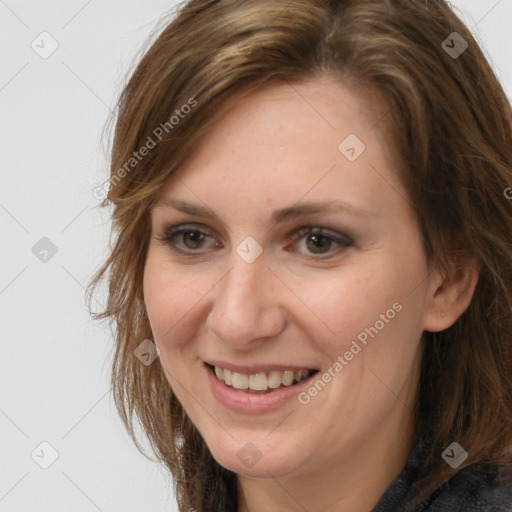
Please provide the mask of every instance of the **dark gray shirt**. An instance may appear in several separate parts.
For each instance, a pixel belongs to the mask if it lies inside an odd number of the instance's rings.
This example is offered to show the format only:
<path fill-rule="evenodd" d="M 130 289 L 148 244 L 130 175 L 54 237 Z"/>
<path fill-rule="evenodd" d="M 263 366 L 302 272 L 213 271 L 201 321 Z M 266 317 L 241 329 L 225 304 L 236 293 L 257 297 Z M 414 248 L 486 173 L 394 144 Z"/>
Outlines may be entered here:
<path fill-rule="evenodd" d="M 414 498 L 415 488 L 420 478 L 420 471 L 429 446 L 428 440 L 423 436 L 413 449 L 404 468 L 388 489 L 372 512 L 512 512 L 512 479 L 510 470 L 502 470 L 491 466 L 471 465 L 463 468 L 428 497 L 420 501 Z"/>

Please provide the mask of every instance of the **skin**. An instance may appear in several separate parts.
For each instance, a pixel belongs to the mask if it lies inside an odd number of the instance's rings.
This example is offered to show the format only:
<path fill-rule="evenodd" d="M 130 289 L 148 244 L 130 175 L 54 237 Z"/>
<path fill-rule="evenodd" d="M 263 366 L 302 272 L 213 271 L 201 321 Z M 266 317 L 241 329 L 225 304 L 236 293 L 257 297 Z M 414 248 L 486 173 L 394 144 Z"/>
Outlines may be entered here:
<path fill-rule="evenodd" d="M 153 334 L 168 381 L 218 463 L 238 474 L 240 510 L 371 511 L 402 468 L 415 441 L 411 416 L 417 390 L 423 330 L 440 331 L 450 326 L 468 306 L 479 274 L 473 264 L 453 275 L 428 270 L 418 226 L 396 171 L 397 158 L 380 122 L 387 110 L 373 97 L 363 97 L 327 75 L 294 85 L 280 84 L 265 87 L 241 100 L 207 132 L 196 151 L 158 193 L 159 204 L 151 210 L 152 233 L 144 273 L 144 296 Z M 293 399 L 276 411 L 255 416 L 229 411 L 214 398 L 206 378 L 204 360 L 218 359 L 236 364 L 277 363 L 327 371 L 364 329 L 374 325 L 396 302 L 403 307 L 306 406 Z M 347 211 L 314 213 L 278 224 L 271 219 L 272 211 L 305 202 L 341 200 L 363 210 L 360 216 Z M 173 243 L 193 256 L 178 255 L 160 238 L 170 227 L 186 224 L 209 234 L 199 245 L 186 236 L 176 236 Z M 321 238 L 318 249 L 309 235 L 293 235 L 304 226 L 324 227 L 330 236 L 348 235 L 354 242 L 346 247 Z M 212 209 L 220 220 L 182 213 L 162 202 L 169 199 L 178 199 Z M 365 143 L 367 149 L 352 163 L 337 148 L 350 133 Z M 253 263 L 247 263 L 235 250 L 248 235 L 254 238 L 264 251 Z M 248 442 L 257 446 L 262 458 L 249 468 L 236 455 Z"/>

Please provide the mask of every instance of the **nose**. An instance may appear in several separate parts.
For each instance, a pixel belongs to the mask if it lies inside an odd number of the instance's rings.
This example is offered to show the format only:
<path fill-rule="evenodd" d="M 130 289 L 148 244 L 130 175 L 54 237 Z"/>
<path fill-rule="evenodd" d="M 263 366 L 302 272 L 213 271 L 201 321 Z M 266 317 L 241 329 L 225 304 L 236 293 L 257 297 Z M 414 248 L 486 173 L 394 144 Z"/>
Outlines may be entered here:
<path fill-rule="evenodd" d="M 234 252 L 230 262 L 230 269 L 225 278 L 215 288 L 212 306 L 207 319 L 207 327 L 215 336 L 234 349 L 241 349 L 251 347 L 256 343 L 277 337 L 286 328 L 287 314 L 284 304 L 284 286 L 269 267 L 263 254 L 250 264 Z"/>

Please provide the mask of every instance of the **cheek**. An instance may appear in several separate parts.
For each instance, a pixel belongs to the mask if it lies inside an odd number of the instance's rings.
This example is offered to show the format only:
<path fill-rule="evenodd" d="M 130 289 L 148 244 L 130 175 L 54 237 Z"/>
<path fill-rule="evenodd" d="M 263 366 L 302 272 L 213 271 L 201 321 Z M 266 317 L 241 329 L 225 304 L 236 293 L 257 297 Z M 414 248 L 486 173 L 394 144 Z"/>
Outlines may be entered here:
<path fill-rule="evenodd" d="M 392 305 L 400 300 L 401 290 L 393 276 L 393 271 L 386 274 L 374 272 L 372 268 L 364 269 L 353 268 L 340 273 L 319 279 L 299 280 L 289 284 L 303 303 L 295 306 L 294 319 L 302 324 L 303 328 L 308 332 L 316 332 L 315 338 L 318 344 L 324 344 L 325 351 L 330 352 L 334 349 L 341 350 L 368 327 L 380 321 L 381 315 L 387 312 L 389 316 L 396 316 Z M 302 309 L 301 315 L 298 309 Z"/>
<path fill-rule="evenodd" d="M 193 318 L 196 314 L 202 300 L 206 297 L 211 286 L 208 281 L 190 273 L 179 272 L 176 268 L 168 263 L 159 255 L 150 251 L 146 261 L 143 284 L 145 305 L 156 345 L 164 352 L 181 348 L 189 338 L 186 331 L 194 325 Z"/>
<path fill-rule="evenodd" d="M 160 361 L 167 379 L 179 401 L 189 410 L 193 408 L 194 403 L 189 403 L 190 396 L 200 396 L 200 391 L 196 389 L 194 380 L 190 380 L 190 366 L 186 362 L 193 362 L 194 358 L 195 342 L 200 324 L 201 307 L 204 302 L 211 287 L 208 281 L 181 272 L 166 261 L 149 254 L 145 266 L 143 285 L 145 305 L 153 336 L 153 340 L 160 351 Z"/>
<path fill-rule="evenodd" d="M 418 286 L 425 277 L 426 270 L 420 251 L 415 258 L 412 250 L 407 258 L 390 252 L 386 255 L 368 259 L 364 264 L 360 262 L 348 265 L 340 272 L 331 271 L 329 276 L 318 273 L 318 279 L 302 279 L 296 276 L 289 276 L 288 284 L 304 304 L 297 303 L 293 316 L 295 322 L 300 323 L 304 332 L 309 332 L 317 347 L 334 361 L 337 357 L 352 349 L 355 353 L 359 349 L 352 344 L 355 340 L 365 354 L 363 358 L 375 356 L 381 357 L 387 349 L 399 349 L 411 339 L 420 337 L 422 331 L 421 326 L 422 311 L 425 306 L 421 290 Z M 372 340 L 383 340 L 378 345 Z"/>

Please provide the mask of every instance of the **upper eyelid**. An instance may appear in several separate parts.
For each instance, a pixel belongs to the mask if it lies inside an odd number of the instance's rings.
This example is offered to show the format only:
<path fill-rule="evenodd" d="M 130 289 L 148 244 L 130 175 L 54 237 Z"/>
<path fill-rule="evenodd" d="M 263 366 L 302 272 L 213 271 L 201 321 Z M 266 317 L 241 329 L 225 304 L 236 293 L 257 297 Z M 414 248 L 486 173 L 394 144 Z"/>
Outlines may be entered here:
<path fill-rule="evenodd" d="M 348 241 L 353 242 L 353 240 L 351 236 L 345 233 L 341 233 L 337 231 L 331 229 L 318 226 L 309 225 L 295 230 L 294 229 L 293 234 L 297 236 L 304 236 L 307 234 L 317 234 L 328 237 L 334 239 L 338 239 L 342 238 Z M 318 232 L 315 231 L 318 230 Z"/>
<path fill-rule="evenodd" d="M 297 236 L 309 234 L 317 234 L 328 237 L 334 238 L 344 238 L 352 241 L 352 237 L 346 233 L 341 233 L 334 229 L 313 224 L 309 224 L 292 230 L 291 231 L 288 236 Z M 171 226 L 162 230 L 164 236 L 170 232 L 179 233 L 188 231 L 198 231 L 209 236 L 213 234 L 216 230 L 200 223 L 185 223 Z"/>

